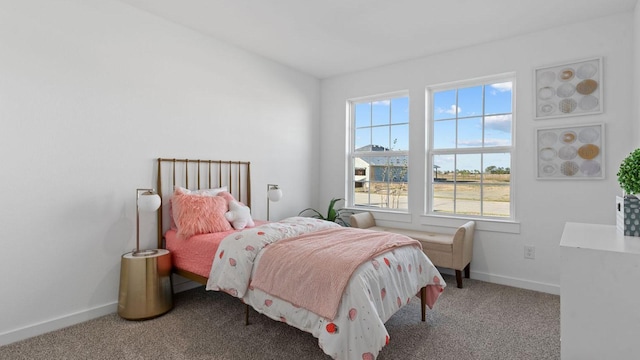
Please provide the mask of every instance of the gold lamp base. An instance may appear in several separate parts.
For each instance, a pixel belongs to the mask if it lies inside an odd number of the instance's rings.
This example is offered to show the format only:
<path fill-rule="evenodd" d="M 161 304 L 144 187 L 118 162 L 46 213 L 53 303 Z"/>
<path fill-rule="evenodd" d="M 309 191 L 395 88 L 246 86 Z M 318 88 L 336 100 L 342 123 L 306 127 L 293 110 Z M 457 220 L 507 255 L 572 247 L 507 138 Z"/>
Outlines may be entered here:
<path fill-rule="evenodd" d="M 171 279 L 171 253 L 165 249 L 158 249 L 155 253 L 145 254 L 128 253 L 122 256 L 121 263 L 118 314 L 123 318 L 131 320 L 140 320 L 152 318 L 163 314 L 170 310 L 173 304 L 173 295 Z"/>

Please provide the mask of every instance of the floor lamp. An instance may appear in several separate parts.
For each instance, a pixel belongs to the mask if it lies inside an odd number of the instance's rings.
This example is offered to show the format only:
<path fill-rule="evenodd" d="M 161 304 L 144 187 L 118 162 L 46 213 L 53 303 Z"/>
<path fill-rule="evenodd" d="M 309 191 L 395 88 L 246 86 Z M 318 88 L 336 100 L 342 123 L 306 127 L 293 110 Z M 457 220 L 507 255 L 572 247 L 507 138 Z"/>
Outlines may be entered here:
<path fill-rule="evenodd" d="M 278 185 L 274 184 L 267 184 L 267 221 L 271 220 L 270 219 L 270 213 L 269 206 L 271 201 L 275 202 L 279 201 L 282 197 L 282 192 Z"/>

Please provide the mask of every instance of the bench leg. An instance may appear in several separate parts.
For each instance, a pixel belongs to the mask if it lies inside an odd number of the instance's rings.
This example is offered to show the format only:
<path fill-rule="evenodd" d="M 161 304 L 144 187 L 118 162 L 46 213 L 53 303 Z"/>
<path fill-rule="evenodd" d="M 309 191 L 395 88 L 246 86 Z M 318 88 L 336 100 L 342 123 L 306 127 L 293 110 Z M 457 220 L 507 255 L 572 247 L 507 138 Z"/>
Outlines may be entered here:
<path fill-rule="evenodd" d="M 456 276 L 457 287 L 459 288 L 463 288 L 462 279 L 462 271 L 460 270 L 455 270 Z"/>
<path fill-rule="evenodd" d="M 455 270 L 456 276 L 457 287 L 459 288 L 463 288 L 462 281 L 462 271 L 460 270 Z M 470 262 L 464 269 L 464 277 L 468 279 L 469 277 L 470 279 Z"/>

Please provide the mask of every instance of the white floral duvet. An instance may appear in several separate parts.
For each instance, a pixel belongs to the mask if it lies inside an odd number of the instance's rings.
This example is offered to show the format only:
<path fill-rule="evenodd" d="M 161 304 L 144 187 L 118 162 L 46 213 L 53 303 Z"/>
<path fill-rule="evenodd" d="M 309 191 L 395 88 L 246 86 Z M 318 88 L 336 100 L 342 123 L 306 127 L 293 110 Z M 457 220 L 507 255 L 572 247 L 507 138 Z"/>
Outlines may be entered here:
<path fill-rule="evenodd" d="M 270 223 L 235 233 L 224 239 L 218 248 L 207 284 L 207 290 L 221 290 L 239 298 L 259 312 L 277 321 L 281 321 L 311 334 L 318 339 L 320 348 L 333 359 L 356 360 L 375 359 L 381 349 L 392 341 L 383 324 L 425 286 L 429 285 L 439 290 L 431 293 L 439 293 L 446 285 L 439 272 L 421 250 L 410 246 L 398 248 L 380 255 L 360 265 L 353 274 L 342 297 L 336 317 L 331 321 L 252 287 L 250 283 L 255 266 L 259 262 L 263 249 L 273 242 L 311 232 L 338 226 L 334 223 L 311 218 L 293 217 L 274 223 Z"/>

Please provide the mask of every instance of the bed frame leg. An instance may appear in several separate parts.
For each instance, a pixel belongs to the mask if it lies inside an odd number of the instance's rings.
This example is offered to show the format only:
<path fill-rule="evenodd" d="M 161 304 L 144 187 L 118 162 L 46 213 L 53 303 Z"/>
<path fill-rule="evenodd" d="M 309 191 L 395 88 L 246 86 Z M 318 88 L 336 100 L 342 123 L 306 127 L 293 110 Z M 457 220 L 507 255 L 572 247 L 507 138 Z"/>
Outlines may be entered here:
<path fill-rule="evenodd" d="M 245 326 L 249 325 L 249 305 L 245 304 Z"/>
<path fill-rule="evenodd" d="M 426 287 L 422 287 L 420 290 L 421 305 L 421 309 L 422 321 L 425 322 L 426 320 L 426 302 L 427 292 Z"/>

